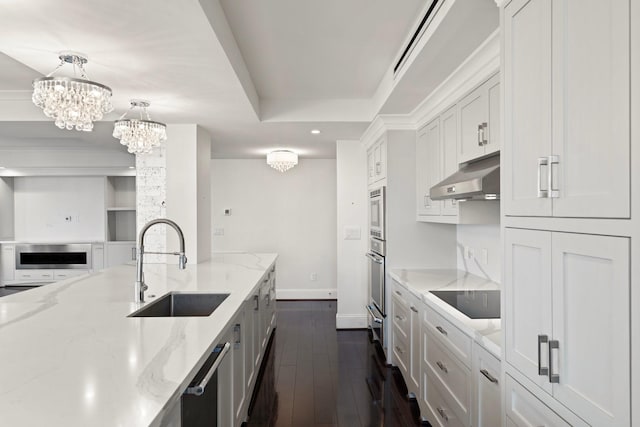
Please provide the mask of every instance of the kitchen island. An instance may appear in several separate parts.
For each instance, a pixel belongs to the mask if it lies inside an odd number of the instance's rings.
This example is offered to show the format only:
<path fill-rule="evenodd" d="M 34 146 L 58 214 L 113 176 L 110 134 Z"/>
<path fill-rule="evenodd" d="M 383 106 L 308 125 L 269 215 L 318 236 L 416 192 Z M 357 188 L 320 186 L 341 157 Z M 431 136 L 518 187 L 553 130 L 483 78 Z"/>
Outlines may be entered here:
<path fill-rule="evenodd" d="M 73 278 L 0 299 L 0 426 L 143 426 L 164 424 L 190 381 L 229 328 L 231 323 L 271 272 L 277 258 L 277 254 L 234 253 L 215 255 L 210 261 L 178 270 L 177 265 L 145 264 L 145 277 L 148 287 L 146 303 L 134 303 L 135 265 L 123 265 L 85 276 Z M 230 293 L 223 303 L 208 317 L 155 318 L 133 318 L 129 315 L 170 291 L 186 292 Z"/>

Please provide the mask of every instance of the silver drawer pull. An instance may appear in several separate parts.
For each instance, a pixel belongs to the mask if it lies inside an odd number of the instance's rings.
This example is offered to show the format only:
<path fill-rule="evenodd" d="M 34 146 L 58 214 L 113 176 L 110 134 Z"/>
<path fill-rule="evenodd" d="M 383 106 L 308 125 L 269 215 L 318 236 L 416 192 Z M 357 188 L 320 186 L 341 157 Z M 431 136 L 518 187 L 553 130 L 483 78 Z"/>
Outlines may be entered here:
<path fill-rule="evenodd" d="M 446 414 L 445 410 L 440 407 L 437 407 L 437 411 L 438 413 L 445 422 L 448 422 L 448 417 Z"/>
<path fill-rule="evenodd" d="M 405 317 L 397 315 L 395 315 L 395 318 L 400 321 L 404 322 L 406 319 Z"/>
<path fill-rule="evenodd" d="M 443 372 L 448 373 L 448 369 L 447 368 L 441 361 L 437 361 L 436 364 Z"/>
<path fill-rule="evenodd" d="M 416 313 L 418 313 L 418 310 L 413 306 L 411 306 L 410 309 Z"/>
<path fill-rule="evenodd" d="M 559 374 L 554 373 L 553 360 L 553 350 L 559 350 L 559 341 L 555 340 L 550 340 L 549 343 L 549 379 L 550 383 L 560 383 L 560 378 Z"/>
<path fill-rule="evenodd" d="M 395 345 L 396 352 L 397 350 L 400 354 L 404 354 L 404 352 L 400 347 L 396 346 Z"/>
<path fill-rule="evenodd" d="M 398 296 L 402 296 L 402 293 L 396 290 L 394 291 Z"/>
<path fill-rule="evenodd" d="M 485 376 L 489 381 L 493 383 L 498 384 L 498 379 L 497 379 L 490 374 L 486 369 L 481 369 L 480 372 L 483 376 Z"/>
<path fill-rule="evenodd" d="M 542 344 L 547 344 L 549 340 L 547 335 L 538 335 L 538 374 L 542 376 L 546 376 L 550 373 L 548 367 L 543 367 L 542 364 L 542 359 L 541 348 Z"/>
<path fill-rule="evenodd" d="M 448 334 L 446 330 L 440 326 L 436 326 L 436 329 L 442 334 L 446 336 L 448 336 Z"/>
<path fill-rule="evenodd" d="M 204 393 L 207 385 L 224 358 L 228 352 L 230 348 L 230 343 L 227 341 L 221 349 L 219 355 L 205 376 L 202 380 L 200 384 L 192 387 L 188 387 L 184 394 L 189 394 L 193 395 L 200 396 Z"/>
<path fill-rule="evenodd" d="M 555 155 L 548 156 L 548 193 L 547 197 L 552 198 L 559 198 L 559 190 L 553 187 L 554 170 L 553 165 L 559 165 L 559 156 Z"/>
<path fill-rule="evenodd" d="M 234 347 L 235 349 L 239 349 L 240 348 L 241 340 L 241 324 L 235 324 L 234 329 L 235 340 L 234 341 Z"/>

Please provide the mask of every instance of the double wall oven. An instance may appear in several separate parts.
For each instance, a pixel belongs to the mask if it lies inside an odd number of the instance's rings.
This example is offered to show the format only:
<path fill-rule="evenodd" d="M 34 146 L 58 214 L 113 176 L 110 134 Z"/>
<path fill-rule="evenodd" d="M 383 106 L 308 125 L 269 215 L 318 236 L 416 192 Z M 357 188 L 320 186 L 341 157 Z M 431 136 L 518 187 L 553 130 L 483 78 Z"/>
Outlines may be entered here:
<path fill-rule="evenodd" d="M 385 186 L 369 191 L 369 250 L 366 254 L 368 261 L 369 301 L 366 307 L 369 315 L 369 327 L 372 333 L 373 339 L 379 341 L 383 349 L 385 348 L 384 334 L 386 313 L 385 300 L 385 211 L 386 190 Z"/>

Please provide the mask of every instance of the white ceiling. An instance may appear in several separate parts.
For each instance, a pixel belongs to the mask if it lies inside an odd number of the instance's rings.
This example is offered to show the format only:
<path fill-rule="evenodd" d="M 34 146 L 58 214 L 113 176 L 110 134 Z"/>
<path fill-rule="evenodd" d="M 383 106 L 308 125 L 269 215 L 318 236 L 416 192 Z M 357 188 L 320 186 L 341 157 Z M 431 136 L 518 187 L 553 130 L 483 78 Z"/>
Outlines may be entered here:
<path fill-rule="evenodd" d="M 58 63 L 57 53 L 69 49 L 89 55 L 87 67 L 89 78 L 112 87 L 115 110 L 104 120 L 113 120 L 126 110 L 131 98 L 150 99 L 152 119 L 168 123 L 199 123 L 213 135 L 213 157 L 238 158 L 261 157 L 269 150 L 279 148 L 298 150 L 302 156 L 314 158 L 335 158 L 335 140 L 358 139 L 381 108 L 380 92 L 394 59 L 426 4 L 425 0 L 348 0 L 301 1 L 297 0 L 184 0 L 180 1 L 68 0 L 7 0 L 0 5 L 0 145 L 30 140 L 30 144 L 49 139 L 47 145 L 88 143 L 101 149 L 123 149 L 111 136 L 110 123 L 100 124 L 92 135 L 56 129 L 30 101 L 31 79 L 54 70 Z M 405 109 L 418 104 L 408 82 L 396 103 Z M 497 10 L 492 0 L 443 0 L 491 4 Z M 310 135 L 310 129 L 322 130 L 321 135 Z M 382 101 L 388 100 L 393 91 L 391 86 Z"/>

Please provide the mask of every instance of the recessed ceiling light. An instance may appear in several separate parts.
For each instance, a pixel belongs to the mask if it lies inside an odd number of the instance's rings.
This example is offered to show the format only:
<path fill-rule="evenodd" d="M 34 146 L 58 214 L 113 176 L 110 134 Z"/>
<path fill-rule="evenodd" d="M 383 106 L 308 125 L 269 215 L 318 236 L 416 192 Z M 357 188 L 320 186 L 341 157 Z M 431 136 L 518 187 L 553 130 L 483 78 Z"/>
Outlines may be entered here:
<path fill-rule="evenodd" d="M 135 166 L 129 166 L 129 169 L 135 169 Z"/>
<path fill-rule="evenodd" d="M 313 129 L 312 131 L 311 129 L 311 134 L 312 134 L 316 135 L 321 133 L 321 131 L 317 129 Z"/>

